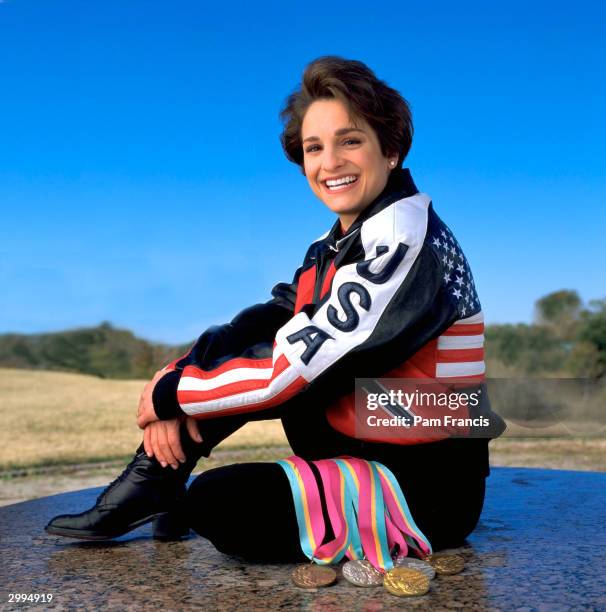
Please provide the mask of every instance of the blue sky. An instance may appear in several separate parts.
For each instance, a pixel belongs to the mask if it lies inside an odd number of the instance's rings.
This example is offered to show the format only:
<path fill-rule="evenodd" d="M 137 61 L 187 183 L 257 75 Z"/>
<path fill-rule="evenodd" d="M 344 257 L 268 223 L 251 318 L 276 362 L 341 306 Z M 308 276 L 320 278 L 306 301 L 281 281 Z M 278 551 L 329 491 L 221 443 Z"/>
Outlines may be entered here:
<path fill-rule="evenodd" d="M 91 325 L 107 320 L 152 340 L 187 343 L 212 324 L 227 321 L 244 306 L 267 299 L 274 283 L 291 278 L 309 243 L 333 224 L 332 214 L 312 195 L 297 167 L 286 161 L 280 147 L 278 113 L 286 96 L 299 82 L 304 65 L 319 55 L 334 54 L 362 60 L 411 102 L 415 122 L 415 140 L 407 162 L 420 189 L 432 195 L 437 212 L 452 227 L 470 260 L 488 323 L 531 321 L 534 300 L 560 288 L 577 289 L 584 300 L 605 297 L 606 163 L 605 8 L 600 2 L 397 2 L 375 5 L 364 2 L 310 4 L 275 2 L 241 3 L 169 2 L 117 0 L 100 2 L 7 0 L 0 3 L 0 332 L 41 332 Z"/>

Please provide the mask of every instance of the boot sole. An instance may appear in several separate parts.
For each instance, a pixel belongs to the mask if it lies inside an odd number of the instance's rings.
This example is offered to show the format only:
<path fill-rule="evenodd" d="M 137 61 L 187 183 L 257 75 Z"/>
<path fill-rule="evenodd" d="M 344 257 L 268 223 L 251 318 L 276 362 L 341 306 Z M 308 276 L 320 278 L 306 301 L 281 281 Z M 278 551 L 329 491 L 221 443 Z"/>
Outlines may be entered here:
<path fill-rule="evenodd" d="M 85 540 L 96 541 L 107 540 L 119 537 L 149 522 L 165 518 L 170 513 L 157 513 L 130 524 L 122 530 L 109 534 L 96 532 L 89 530 L 81 530 L 49 526 L 45 527 L 45 530 L 48 534 Z M 156 536 L 154 533 L 154 538 L 164 540 L 179 539 L 189 533 L 189 529 L 179 532 L 176 530 L 172 532 L 168 533 L 164 530 Z"/>

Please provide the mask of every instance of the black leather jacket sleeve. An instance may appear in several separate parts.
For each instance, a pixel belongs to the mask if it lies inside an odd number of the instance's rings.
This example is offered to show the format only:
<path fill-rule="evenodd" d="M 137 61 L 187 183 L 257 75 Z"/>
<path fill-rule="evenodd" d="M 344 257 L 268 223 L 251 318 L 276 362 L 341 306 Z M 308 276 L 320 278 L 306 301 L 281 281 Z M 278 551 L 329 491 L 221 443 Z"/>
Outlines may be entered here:
<path fill-rule="evenodd" d="M 152 397 L 155 412 L 159 419 L 163 420 L 175 418 L 183 413 L 177 400 L 177 388 L 182 372 L 186 366 L 194 364 L 200 368 L 213 369 L 235 356 L 251 358 L 262 357 L 271 354 L 272 344 L 277 330 L 293 316 L 295 304 L 298 279 L 301 269 L 298 269 L 291 283 L 282 282 L 272 288 L 272 299 L 267 302 L 254 305 L 243 310 L 230 322 L 223 325 L 210 327 L 195 342 L 187 354 L 165 366 L 167 374 L 160 379 L 154 389 Z"/>

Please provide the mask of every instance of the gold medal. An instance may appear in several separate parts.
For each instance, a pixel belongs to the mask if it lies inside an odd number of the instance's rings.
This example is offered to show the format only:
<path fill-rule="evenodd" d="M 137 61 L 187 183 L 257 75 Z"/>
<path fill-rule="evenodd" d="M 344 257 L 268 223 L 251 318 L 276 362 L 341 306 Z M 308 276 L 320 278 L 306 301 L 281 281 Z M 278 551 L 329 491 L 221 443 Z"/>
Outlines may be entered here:
<path fill-rule="evenodd" d="M 408 557 L 402 557 L 394 560 L 394 567 L 403 567 L 420 571 L 424 574 L 427 575 L 430 580 L 434 578 L 436 574 L 435 569 L 427 562 L 419 559 Z"/>
<path fill-rule="evenodd" d="M 452 575 L 460 573 L 464 569 L 465 565 L 464 559 L 459 555 L 433 554 L 428 556 L 425 560 L 431 564 L 439 575 Z"/>
<path fill-rule="evenodd" d="M 296 567 L 291 576 L 295 585 L 302 588 L 312 588 L 325 587 L 334 583 L 337 578 L 337 573 L 330 567 L 313 564 L 305 564 Z"/>
<path fill-rule="evenodd" d="M 395 567 L 385 574 L 383 584 L 386 590 L 397 596 L 418 596 L 423 595 L 429 591 L 430 579 L 420 571 L 412 569 L 399 567 Z"/>

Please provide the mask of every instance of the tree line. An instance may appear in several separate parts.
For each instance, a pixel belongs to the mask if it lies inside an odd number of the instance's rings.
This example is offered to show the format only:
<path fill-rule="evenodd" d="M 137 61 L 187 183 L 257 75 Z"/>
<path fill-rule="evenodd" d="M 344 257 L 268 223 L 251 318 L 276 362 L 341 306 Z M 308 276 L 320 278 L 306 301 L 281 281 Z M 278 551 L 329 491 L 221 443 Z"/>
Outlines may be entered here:
<path fill-rule="evenodd" d="M 185 353 L 189 345 L 176 346 L 154 343 L 138 338 L 130 331 L 116 328 L 106 321 L 96 327 L 77 329 L 53 333 L 31 334 L 8 334 L 0 335 L 0 366 L 5 367 L 76 372 L 105 378 L 126 379 L 150 378 L 158 369 L 173 359 Z"/>
<path fill-rule="evenodd" d="M 560 290 L 540 298 L 535 304 L 534 321 L 530 324 L 510 324 L 490 325 L 486 327 L 486 356 L 489 375 L 501 365 L 508 369 L 508 374 L 538 376 L 544 375 L 598 379 L 606 374 L 606 299 L 591 301 L 585 306 L 575 290 Z M 0 366 L 7 367 L 78 372 L 106 378 L 134 379 L 151 377 L 156 370 L 188 350 L 189 344 L 176 346 L 154 343 L 138 338 L 130 331 L 116 328 L 109 323 L 105 322 L 96 327 L 41 334 L 0 334 Z"/>
<path fill-rule="evenodd" d="M 486 327 L 486 355 L 488 363 L 499 363 L 510 367 L 515 374 L 537 376 L 544 375 L 596 379 L 602 378 L 606 372 L 606 299 L 592 300 L 585 306 L 575 290 L 560 290 L 540 298 L 535 304 L 533 324 L 517 324 L 491 325 Z"/>

